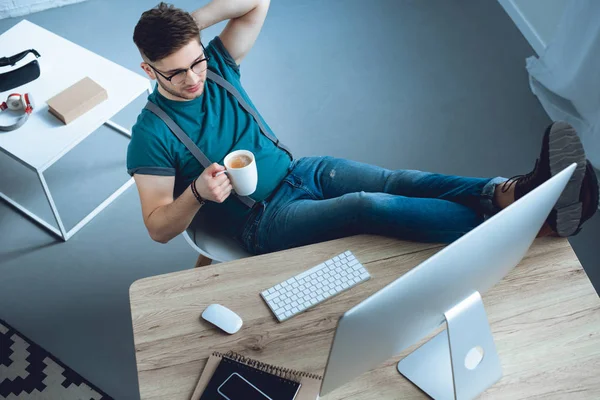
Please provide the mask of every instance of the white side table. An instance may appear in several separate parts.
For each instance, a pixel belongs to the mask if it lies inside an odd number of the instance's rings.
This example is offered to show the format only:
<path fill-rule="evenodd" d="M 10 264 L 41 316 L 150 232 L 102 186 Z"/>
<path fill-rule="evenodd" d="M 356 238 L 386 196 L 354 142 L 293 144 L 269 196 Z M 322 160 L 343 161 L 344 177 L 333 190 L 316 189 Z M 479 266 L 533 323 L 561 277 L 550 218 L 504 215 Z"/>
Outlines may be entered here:
<path fill-rule="evenodd" d="M 149 94 L 152 90 L 149 80 L 40 27 L 28 21 L 23 20 L 0 36 L 0 48 L 3 56 L 9 56 L 27 49 L 36 49 L 40 54 L 41 76 L 34 81 L 10 91 L 12 93 L 31 93 L 35 99 L 36 108 L 25 125 L 13 132 L 0 132 L 0 151 L 32 170 L 37 174 L 59 229 L 42 219 L 0 191 L 0 197 L 30 218 L 63 240 L 67 240 L 134 183 L 132 177 L 72 228 L 68 232 L 64 226 L 44 176 L 46 170 L 103 124 L 130 138 L 131 132 L 113 122 L 109 119 L 147 90 Z M 66 126 L 48 112 L 47 100 L 86 76 L 88 76 L 107 90 L 108 99 Z M 0 124 L 6 124 L 11 120 L 5 115 L 0 115 Z M 0 96 L 1 101 L 5 101 L 9 92 L 2 92 Z M 7 71 L 15 67 L 0 68 L 0 73 Z M 17 65 L 21 65 L 32 56 L 28 54 L 27 58 Z"/>

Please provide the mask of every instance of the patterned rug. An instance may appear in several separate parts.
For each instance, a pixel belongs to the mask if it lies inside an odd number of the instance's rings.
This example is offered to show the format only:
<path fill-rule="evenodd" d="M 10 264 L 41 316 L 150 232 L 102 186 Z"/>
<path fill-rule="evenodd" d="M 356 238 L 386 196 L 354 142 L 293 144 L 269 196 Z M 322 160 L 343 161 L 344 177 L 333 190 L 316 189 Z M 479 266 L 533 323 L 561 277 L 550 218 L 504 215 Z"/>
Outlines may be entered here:
<path fill-rule="evenodd" d="M 111 400 L 113 399 L 71 369 L 51 354 L 27 338 L 4 321 L 0 319 L 0 399 L 23 400 Z"/>

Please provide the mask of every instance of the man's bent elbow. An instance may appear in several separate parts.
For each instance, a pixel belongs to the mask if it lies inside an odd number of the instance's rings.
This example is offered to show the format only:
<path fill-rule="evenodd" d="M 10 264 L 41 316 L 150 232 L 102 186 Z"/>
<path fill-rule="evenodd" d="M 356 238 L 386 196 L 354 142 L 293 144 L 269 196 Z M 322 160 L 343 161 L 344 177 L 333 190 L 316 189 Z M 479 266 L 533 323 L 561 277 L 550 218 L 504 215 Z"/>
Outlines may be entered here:
<path fill-rule="evenodd" d="M 168 243 L 172 238 L 173 240 L 173 236 L 168 236 L 160 232 L 155 231 L 151 230 L 148 230 L 150 236 L 152 240 L 159 243 L 164 244 Z"/>

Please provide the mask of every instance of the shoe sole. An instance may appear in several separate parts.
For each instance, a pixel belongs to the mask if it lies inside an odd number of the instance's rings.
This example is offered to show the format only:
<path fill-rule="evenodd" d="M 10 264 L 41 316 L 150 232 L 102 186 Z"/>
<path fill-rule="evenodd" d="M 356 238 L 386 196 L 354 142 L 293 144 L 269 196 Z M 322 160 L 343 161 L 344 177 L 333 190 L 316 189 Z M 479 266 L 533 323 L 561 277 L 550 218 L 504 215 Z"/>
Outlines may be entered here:
<path fill-rule="evenodd" d="M 590 181 L 588 187 L 591 191 L 590 196 L 590 203 L 586 214 L 585 209 L 582 213 L 582 219 L 586 220 L 592 217 L 599 208 L 600 193 L 598 187 L 598 181 L 596 173 L 592 164 L 588 161 L 586 161 L 586 176 L 590 175 L 589 176 Z"/>
<path fill-rule="evenodd" d="M 568 124 L 562 122 L 558 122 L 552 125 L 549 135 L 549 154 L 550 172 L 552 177 L 556 175 L 575 162 L 577 167 L 561 195 L 554 208 L 554 212 L 556 231 L 560 236 L 564 237 L 572 235 L 579 227 L 582 216 L 582 204 L 580 201 L 580 192 L 586 169 L 586 158 L 583 146 L 576 131 Z"/>
<path fill-rule="evenodd" d="M 599 208 L 600 197 L 600 193 L 598 189 L 598 181 L 596 173 L 594 168 L 590 162 L 586 162 L 586 173 L 590 174 L 592 182 L 591 185 L 593 190 L 592 194 L 591 203 L 592 201 L 591 211 L 590 215 L 586 217 L 590 219 Z"/>

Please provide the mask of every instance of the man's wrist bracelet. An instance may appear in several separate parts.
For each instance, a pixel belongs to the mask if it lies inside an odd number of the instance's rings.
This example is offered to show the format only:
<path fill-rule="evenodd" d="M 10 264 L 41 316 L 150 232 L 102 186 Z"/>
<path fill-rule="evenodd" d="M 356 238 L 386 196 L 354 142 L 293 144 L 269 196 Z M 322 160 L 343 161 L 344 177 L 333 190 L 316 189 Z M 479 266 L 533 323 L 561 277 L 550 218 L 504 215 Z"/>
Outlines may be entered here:
<path fill-rule="evenodd" d="M 191 189 L 196 199 L 200 204 L 201 206 L 205 204 L 206 200 L 201 197 L 197 190 L 196 185 L 196 179 L 195 178 L 191 184 Z"/>

